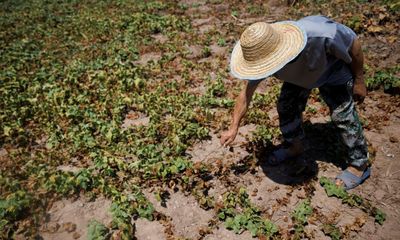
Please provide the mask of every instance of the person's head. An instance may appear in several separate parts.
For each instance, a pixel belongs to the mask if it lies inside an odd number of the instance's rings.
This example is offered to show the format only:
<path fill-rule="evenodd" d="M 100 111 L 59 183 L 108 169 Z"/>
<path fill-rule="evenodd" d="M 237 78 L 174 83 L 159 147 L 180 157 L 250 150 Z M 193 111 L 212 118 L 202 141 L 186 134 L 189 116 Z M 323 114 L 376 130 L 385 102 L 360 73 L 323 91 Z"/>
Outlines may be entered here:
<path fill-rule="evenodd" d="M 294 22 L 289 21 L 279 22 L 273 24 L 269 24 L 264 22 L 258 22 L 251 25 L 245 29 L 235 46 L 232 53 L 230 63 L 231 74 L 236 78 L 248 80 L 260 80 L 272 75 L 282 68 L 288 63 L 298 56 L 300 52 L 304 49 L 307 39 L 305 32 Z"/>

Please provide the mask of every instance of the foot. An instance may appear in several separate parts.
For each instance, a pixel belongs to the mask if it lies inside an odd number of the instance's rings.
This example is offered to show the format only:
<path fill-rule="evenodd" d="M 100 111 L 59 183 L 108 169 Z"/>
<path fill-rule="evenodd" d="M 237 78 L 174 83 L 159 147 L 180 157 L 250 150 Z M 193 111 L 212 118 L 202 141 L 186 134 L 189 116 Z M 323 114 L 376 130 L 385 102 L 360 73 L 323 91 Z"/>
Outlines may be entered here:
<path fill-rule="evenodd" d="M 367 166 L 366 164 L 360 167 L 349 166 L 346 170 L 359 178 L 361 178 L 362 177 L 364 173 L 367 168 Z M 335 183 L 336 183 L 337 186 L 345 187 L 345 184 L 342 179 L 337 178 Z"/>
<path fill-rule="evenodd" d="M 299 156 L 304 153 L 304 147 L 302 141 L 298 140 L 292 143 L 288 148 L 281 148 L 275 151 L 269 156 L 268 160 L 269 164 L 273 165 L 277 165 L 289 159 L 291 159 Z"/>

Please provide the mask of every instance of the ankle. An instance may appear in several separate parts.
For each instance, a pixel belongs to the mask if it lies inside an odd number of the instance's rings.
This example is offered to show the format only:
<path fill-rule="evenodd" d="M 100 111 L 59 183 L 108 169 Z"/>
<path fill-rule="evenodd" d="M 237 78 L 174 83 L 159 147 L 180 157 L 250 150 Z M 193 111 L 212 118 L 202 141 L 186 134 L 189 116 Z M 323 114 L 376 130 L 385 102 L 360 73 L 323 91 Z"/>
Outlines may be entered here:
<path fill-rule="evenodd" d="M 355 169 L 353 170 L 362 171 L 360 172 L 366 171 L 364 170 L 368 167 L 367 164 L 365 164 L 361 166 L 354 166 L 350 165 L 349 167 Z"/>

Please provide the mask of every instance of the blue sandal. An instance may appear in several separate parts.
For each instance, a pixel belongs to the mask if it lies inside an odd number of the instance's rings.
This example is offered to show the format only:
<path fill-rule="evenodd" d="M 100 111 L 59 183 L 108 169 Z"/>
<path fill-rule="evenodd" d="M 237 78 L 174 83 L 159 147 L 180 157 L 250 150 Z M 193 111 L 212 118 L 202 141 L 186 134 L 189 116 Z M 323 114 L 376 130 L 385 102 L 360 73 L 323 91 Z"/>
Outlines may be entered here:
<path fill-rule="evenodd" d="M 364 172 L 362 176 L 360 177 L 357 176 L 352 173 L 346 169 L 340 174 L 336 177 L 336 180 L 339 179 L 343 181 L 344 185 L 345 186 L 343 186 L 345 190 L 349 190 L 354 188 L 360 185 L 370 176 L 371 172 L 371 167 L 368 167 Z"/>

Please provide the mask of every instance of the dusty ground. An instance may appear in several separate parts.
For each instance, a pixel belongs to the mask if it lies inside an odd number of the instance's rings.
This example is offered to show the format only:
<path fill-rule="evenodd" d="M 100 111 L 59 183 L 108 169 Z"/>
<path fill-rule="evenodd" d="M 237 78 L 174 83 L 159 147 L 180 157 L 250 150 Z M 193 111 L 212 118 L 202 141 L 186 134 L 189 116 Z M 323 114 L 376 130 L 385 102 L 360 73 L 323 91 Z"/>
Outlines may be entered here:
<path fill-rule="evenodd" d="M 245 187 L 251 196 L 251 200 L 282 229 L 284 238 L 293 226 L 290 213 L 299 201 L 307 197 L 311 197 L 311 202 L 319 217 L 340 227 L 342 231 L 347 233 L 345 239 L 400 239 L 400 233 L 400 146 L 400 114 L 398 110 L 400 106 L 400 97 L 388 95 L 380 91 L 370 92 L 364 104 L 358 107 L 361 116 L 365 123 L 365 133 L 371 149 L 375 154 L 372 165 L 372 176 L 361 186 L 352 191 L 367 199 L 387 213 L 387 221 L 381 226 L 359 209 L 348 207 L 335 198 L 329 198 L 316 180 L 322 176 L 334 177 L 341 171 L 342 159 L 335 159 L 335 149 L 328 143 L 336 141 L 334 128 L 327 122 L 329 115 L 325 105 L 314 98 L 309 102 L 312 109 L 317 109 L 316 113 L 307 110 L 305 114 L 305 126 L 309 142 L 309 149 L 304 160 L 294 163 L 287 163 L 277 167 L 266 166 L 260 159 L 254 171 L 232 171 L 226 180 L 214 178 L 209 182 L 211 186 L 209 194 L 217 199 L 230 187 L 228 183 Z M 210 233 L 205 234 L 201 233 L 215 217 L 213 210 L 203 210 L 192 195 L 169 189 L 164 189 L 170 194 L 164 206 L 155 199 L 152 189 L 146 189 L 145 194 L 154 205 L 157 211 L 169 217 L 174 236 L 191 239 L 251 239 L 250 233 L 246 231 L 238 236 L 220 224 L 212 228 Z M 99 199 L 93 202 L 78 199 L 57 201 L 48 211 L 47 223 L 42 228 L 42 238 L 47 239 L 85 239 L 87 222 L 91 219 L 96 219 L 107 225 L 110 220 L 108 209 L 110 204 L 109 200 Z M 285 9 L 279 1 L 270 1 L 270 8 L 280 10 L 261 18 L 247 18 L 243 15 L 239 22 L 232 18 L 219 19 L 216 12 L 230 11 L 231 5 L 224 3 L 207 5 L 202 1 L 184 1 L 190 6 L 187 11 L 191 14 L 193 25 L 200 35 L 210 31 L 228 31 L 223 27 L 232 22 L 240 26 L 259 20 L 282 19 Z M 225 149 L 219 145 L 218 130 L 210 134 L 211 139 L 195 144 L 187 153 L 192 156 L 193 163 L 202 162 L 214 164 L 219 158 L 224 164 L 232 166 L 246 161 L 251 153 L 246 150 L 247 139 L 256 126 L 251 124 L 240 127 L 240 134 L 231 150 Z M 238 36 L 233 32 L 228 40 L 229 47 L 219 47 L 214 44 L 211 48 L 211 56 L 202 59 L 201 48 L 195 45 L 187 46 L 188 50 L 186 57 L 199 63 L 210 62 L 211 76 L 228 58 L 230 47 Z M 135 221 L 137 239 L 167 239 L 166 226 L 160 222 L 139 219 Z M 305 229 L 313 239 L 328 239 L 318 226 L 323 219 L 314 219 Z M 148 118 L 131 112 L 122 127 L 133 125 L 147 125 Z M 141 64 L 159 60 L 162 56 L 158 53 L 147 53 L 137 62 Z M 200 94 L 205 85 L 198 81 L 194 87 Z M 272 108 L 270 118 L 275 120 L 272 124 L 277 124 L 276 110 Z M 163 42 L 168 41 L 165 36 L 158 35 L 153 37 Z M 209 17 L 212 11 L 216 17 Z M 372 43 L 370 47 L 377 50 Z M 365 42 L 372 41 L 364 38 Z"/>

